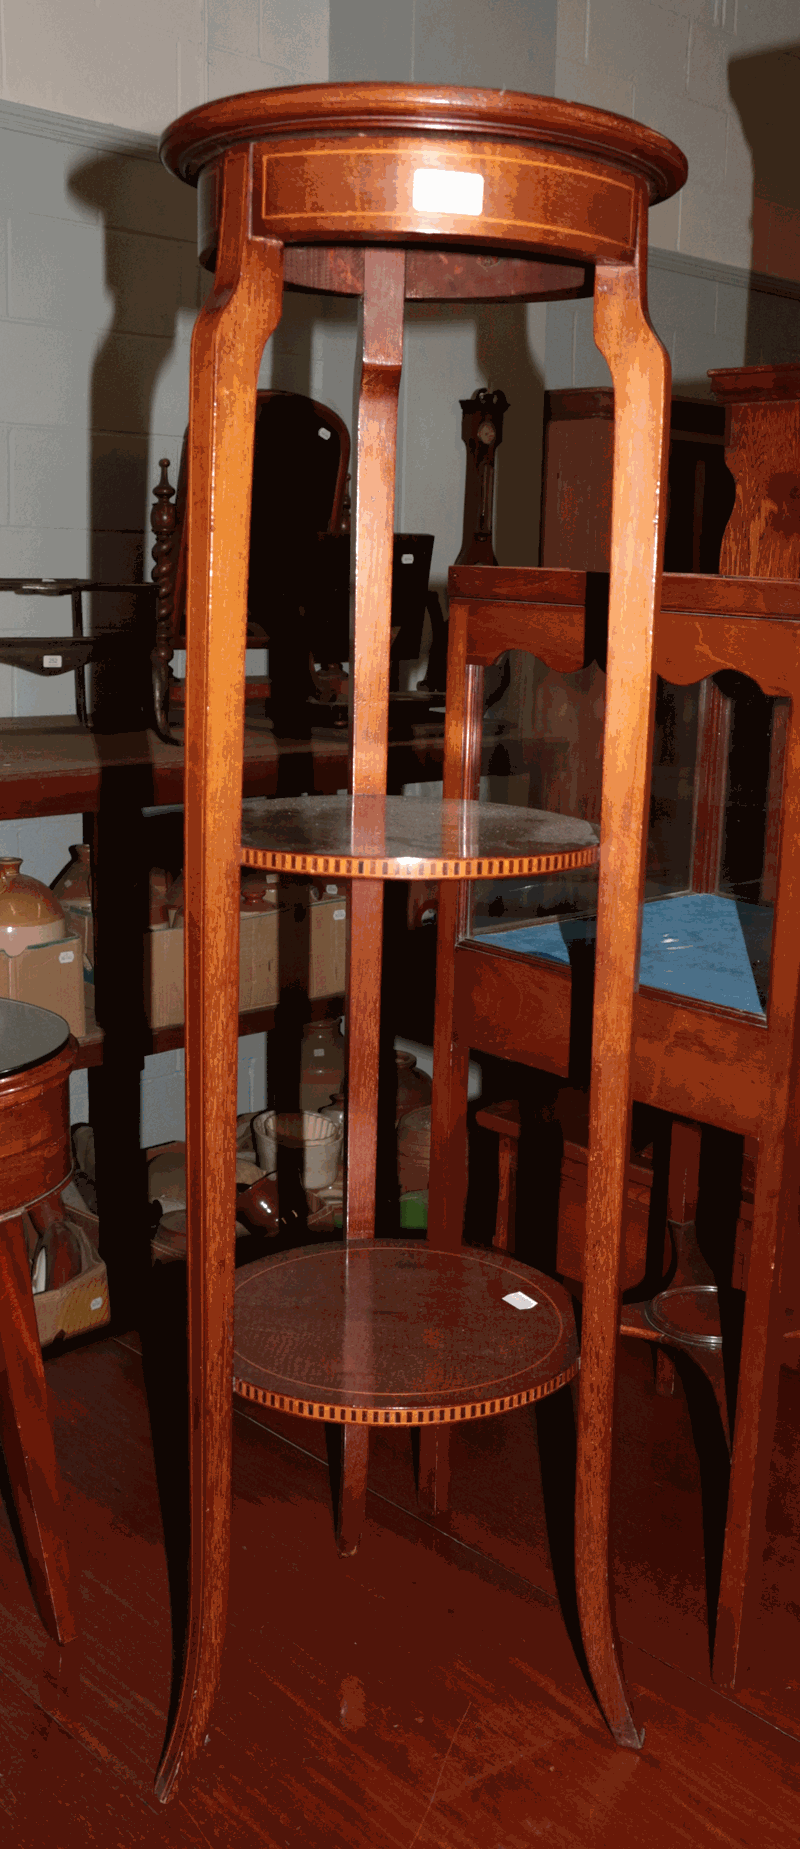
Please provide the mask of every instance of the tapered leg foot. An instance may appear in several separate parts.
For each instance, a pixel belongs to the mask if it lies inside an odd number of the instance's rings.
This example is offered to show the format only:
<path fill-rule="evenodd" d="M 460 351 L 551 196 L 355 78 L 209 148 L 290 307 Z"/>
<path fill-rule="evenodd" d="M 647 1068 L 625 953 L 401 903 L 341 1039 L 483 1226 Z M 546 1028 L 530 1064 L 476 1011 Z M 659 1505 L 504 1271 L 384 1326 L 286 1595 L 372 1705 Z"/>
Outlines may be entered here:
<path fill-rule="evenodd" d="M 663 1348 L 657 1347 L 655 1353 L 655 1390 L 657 1395 L 661 1397 L 671 1397 L 675 1394 L 676 1376 L 675 1364 Z"/>
<path fill-rule="evenodd" d="M 417 1495 L 419 1509 L 431 1516 L 441 1515 L 447 1510 L 449 1497 L 449 1432 L 429 1426 L 420 1430 Z"/>
<path fill-rule="evenodd" d="M 229 1576 L 230 1544 L 235 1173 L 238 916 L 247 593 L 253 448 L 258 372 L 264 345 L 280 317 L 283 253 L 276 240 L 250 238 L 250 150 L 234 147 L 218 164 L 219 238 L 214 285 L 195 324 L 191 354 L 188 482 L 187 633 L 191 665 L 187 679 L 185 819 L 187 1230 L 189 1468 L 189 1587 L 187 1629 L 155 1791 L 162 1802 L 169 1797 L 179 1773 L 204 1743 L 221 1671 Z"/>
<path fill-rule="evenodd" d="M 357 1552 L 364 1524 L 367 1482 L 369 1431 L 366 1426 L 346 1425 L 341 1429 L 342 1449 L 336 1532 L 337 1550 L 341 1557 L 351 1557 Z"/>
<path fill-rule="evenodd" d="M 21 1219 L 5 1221 L 0 1240 L 0 1438 L 34 1592 L 46 1630 L 60 1645 L 69 1642 L 77 1632 L 69 1601 L 67 1552 L 63 1536 L 60 1484 L 47 1402 L 47 1394 Z"/>

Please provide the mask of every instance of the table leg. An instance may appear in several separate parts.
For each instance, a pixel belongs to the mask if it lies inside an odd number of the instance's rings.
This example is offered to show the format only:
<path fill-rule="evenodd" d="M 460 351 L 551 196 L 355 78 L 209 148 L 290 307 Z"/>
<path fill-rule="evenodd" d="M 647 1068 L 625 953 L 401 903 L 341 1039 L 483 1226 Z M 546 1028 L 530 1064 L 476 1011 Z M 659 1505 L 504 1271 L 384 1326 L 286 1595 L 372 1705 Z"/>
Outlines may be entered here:
<path fill-rule="evenodd" d="M 462 885 L 450 883 L 441 886 L 438 916 L 435 1023 L 428 1222 L 428 1240 L 435 1249 L 457 1252 L 462 1241 L 467 1189 L 467 1121 L 469 1049 L 458 1044 L 454 1014 L 455 982 L 454 955 L 466 898 Z M 420 1507 L 431 1515 L 444 1512 L 449 1479 L 449 1434 L 424 1425 L 420 1430 L 417 1494 Z"/>
<path fill-rule="evenodd" d="M 351 1557 L 358 1551 L 365 1515 L 368 1464 L 369 1430 L 366 1425 L 347 1424 L 341 1427 L 342 1448 L 337 1521 L 337 1549 L 340 1557 Z"/>
<path fill-rule="evenodd" d="M 458 883 L 442 884 L 439 903 L 436 978 L 436 1009 L 434 1029 L 434 1080 L 432 1101 L 428 1233 L 429 1242 L 438 1250 L 457 1251 L 462 1242 L 467 1188 L 467 1112 L 469 1049 L 458 1042 L 454 1011 L 454 958 L 463 902 L 462 888 Z"/>
<path fill-rule="evenodd" d="M 386 790 L 388 751 L 389 658 L 391 631 L 391 595 L 398 395 L 402 368 L 405 281 L 405 252 L 379 247 L 365 251 L 361 379 L 358 416 L 354 611 L 350 648 L 352 696 L 350 754 L 353 795 L 382 797 Z M 375 1237 L 383 909 L 383 882 L 356 880 L 350 886 L 347 970 L 347 1138 L 345 1184 L 345 1237 L 348 1242 Z M 367 1481 L 368 1429 L 349 1427 L 343 1433 L 337 1539 L 340 1554 L 355 1553 L 363 1524 Z"/>
<path fill-rule="evenodd" d="M 376 247 L 365 250 L 362 331 L 362 366 L 358 409 L 354 603 L 350 644 L 351 715 L 350 720 L 350 755 L 353 794 L 385 795 L 387 784 L 392 575 L 398 402 L 402 365 L 405 286 L 405 251 Z"/>
<path fill-rule="evenodd" d="M 437 931 L 436 992 L 428 1220 L 428 1240 L 434 1248 L 456 1252 L 462 1241 L 467 1191 L 467 1125 L 469 1049 L 458 1043 L 455 1013 L 455 957 L 458 938 L 467 929 L 470 901 L 466 885 L 444 883 L 440 889 Z M 445 773 L 443 797 L 476 801 L 479 797 L 484 679 L 483 669 L 466 663 L 466 626 L 458 624 L 448 643 Z M 419 1506 L 431 1515 L 441 1514 L 447 1506 L 449 1479 L 449 1435 L 426 1426 L 420 1429 L 417 1485 Z"/>
<path fill-rule="evenodd" d="M 500 1136 L 498 1148 L 498 1199 L 495 1234 L 493 1240 L 494 1248 L 513 1253 L 515 1249 L 516 1194 L 518 1160 L 518 1139 L 512 1136 Z"/>
<path fill-rule="evenodd" d="M 374 1238 L 375 1226 L 381 980 L 383 919 L 383 884 L 378 880 L 351 881 L 349 906 L 346 1008 L 346 1090 L 347 1106 L 345 1180 L 345 1233 L 348 1241 Z"/>
<path fill-rule="evenodd" d="M 190 536 L 187 593 L 187 641 L 190 657 L 187 697 L 185 848 L 186 914 L 186 1057 L 190 1502 L 189 1608 L 183 1669 L 155 1787 L 164 1801 L 182 1764 L 203 1742 L 219 1678 L 226 1615 L 230 1535 L 233 1317 L 240 830 L 239 794 L 242 783 L 245 645 L 251 488 L 257 378 L 263 348 L 280 316 L 283 252 L 277 241 L 249 239 L 250 150 L 236 149 L 223 162 L 220 238 L 214 288 L 196 322 L 191 355 L 188 511 Z"/>
<path fill-rule="evenodd" d="M 34 1591 L 46 1629 L 60 1645 L 69 1642 L 77 1630 L 69 1603 L 67 1550 L 63 1539 L 59 1477 L 48 1410 L 46 1386 L 21 1218 L 10 1218 L 0 1226 L 0 1437 Z"/>
<path fill-rule="evenodd" d="M 576 1487 L 576 1583 L 583 1641 L 597 1697 L 617 1743 L 639 1748 L 643 1737 L 634 1722 L 621 1669 L 610 1587 L 609 1526 L 614 1394 L 620 1297 L 620 1276 L 627 1161 L 630 1144 L 631 1072 L 634 996 L 637 985 L 654 708 L 654 618 L 660 592 L 666 501 L 670 363 L 650 324 L 646 304 L 646 202 L 641 195 L 637 258 L 632 266 L 597 266 L 595 288 L 595 339 L 611 370 L 615 400 L 615 422 L 607 693 L 601 825 L 601 855 L 593 1025 L 586 1256 Z"/>
<path fill-rule="evenodd" d="M 796 976 L 796 895 L 800 887 L 800 822 L 795 805 L 786 805 L 781 820 L 778 897 L 774 923 L 769 1005 L 770 1065 L 769 1111 L 760 1127 L 752 1228 L 736 1406 L 724 1552 L 713 1662 L 714 1680 L 722 1687 L 734 1687 L 743 1677 L 761 1604 L 761 1567 L 784 1330 L 797 1322 L 797 1202 L 800 1185 L 800 1136 L 797 1119 L 797 1077 L 800 1058 L 800 1016 Z M 791 707 L 786 740 L 786 788 L 800 788 L 800 723 L 795 706 Z"/>

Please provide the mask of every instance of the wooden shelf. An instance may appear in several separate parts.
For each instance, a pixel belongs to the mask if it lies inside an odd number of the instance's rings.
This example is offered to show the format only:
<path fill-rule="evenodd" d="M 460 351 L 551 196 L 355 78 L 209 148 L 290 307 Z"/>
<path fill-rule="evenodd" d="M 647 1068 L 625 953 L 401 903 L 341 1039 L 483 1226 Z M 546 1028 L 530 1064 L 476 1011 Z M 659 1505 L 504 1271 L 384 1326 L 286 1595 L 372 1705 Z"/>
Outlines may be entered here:
<path fill-rule="evenodd" d="M 163 742 L 150 730 L 116 734 L 98 734 L 82 727 L 76 717 L 4 720 L 0 742 L 0 819 L 96 812 L 108 801 L 137 803 L 144 807 L 184 802 L 184 751 L 182 741 L 174 745 Z M 346 787 L 348 775 L 348 743 L 346 731 L 328 727 L 301 739 L 277 739 L 265 720 L 248 714 L 244 737 L 243 795 L 271 796 L 281 789 L 297 787 L 332 793 Z M 389 775 L 393 785 L 440 778 L 443 753 L 443 724 L 415 726 L 413 737 L 389 742 Z"/>
<path fill-rule="evenodd" d="M 94 986 L 87 983 L 84 987 L 86 1010 L 86 1033 L 77 1039 L 78 1054 L 75 1062 L 76 1070 L 100 1066 L 103 1062 L 105 1036 L 102 1028 L 96 1024 L 94 1005 Z M 182 1048 L 185 1042 L 185 1026 L 181 1022 L 156 1029 L 144 1027 L 139 1050 L 144 1055 L 165 1052 Z M 275 1009 L 266 1007 L 239 1014 L 238 1030 L 239 1037 L 273 1029 L 275 1022 Z"/>
<path fill-rule="evenodd" d="M 462 880 L 543 875 L 597 863 L 599 856 L 598 828 L 593 824 L 552 813 L 497 804 L 446 800 L 429 802 L 400 797 L 340 796 L 269 801 L 256 818 L 251 807 L 242 832 L 242 864 L 284 872 L 351 879 L 416 880 Z"/>
<path fill-rule="evenodd" d="M 454 1253 L 437 1252 L 424 1242 L 371 1239 L 346 1246 L 329 1244 L 288 1251 L 239 1272 L 235 1289 L 234 1391 L 269 1407 L 303 1417 L 371 1424 L 422 1424 L 494 1416 L 548 1395 L 577 1375 L 579 1360 L 573 1309 L 565 1289 L 505 1254 L 465 1249 Z M 505 1300 L 519 1292 L 529 1300 L 526 1308 Z"/>

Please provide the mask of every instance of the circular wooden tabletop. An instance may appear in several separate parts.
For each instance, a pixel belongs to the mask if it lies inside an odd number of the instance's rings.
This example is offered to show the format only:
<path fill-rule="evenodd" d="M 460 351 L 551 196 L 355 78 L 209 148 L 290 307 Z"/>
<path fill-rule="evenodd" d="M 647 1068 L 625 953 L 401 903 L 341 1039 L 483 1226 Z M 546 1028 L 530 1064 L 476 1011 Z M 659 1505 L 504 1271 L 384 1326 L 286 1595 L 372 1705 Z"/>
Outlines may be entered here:
<path fill-rule="evenodd" d="M 688 169 L 685 157 L 671 141 L 632 119 L 584 105 L 518 92 L 413 84 L 360 82 L 295 86 L 252 92 L 219 99 L 190 111 L 167 128 L 160 145 L 161 159 L 170 171 L 195 185 L 202 170 L 235 144 L 266 141 L 275 136 L 314 137 L 330 134 L 432 133 L 506 140 L 587 155 L 640 176 L 646 181 L 651 205 L 668 198 L 685 183 Z"/>
<path fill-rule="evenodd" d="M 597 863 L 599 855 L 598 827 L 581 819 L 501 804 L 339 794 L 248 803 L 242 830 L 241 863 L 277 871 L 352 879 L 417 880 L 462 880 L 544 875 Z"/>
<path fill-rule="evenodd" d="M 4 1078 L 44 1063 L 62 1049 L 70 1039 L 70 1027 L 64 1019 L 50 1011 L 31 1004 L 0 998 L 0 1077 Z"/>
<path fill-rule="evenodd" d="M 414 1424 L 490 1417 L 545 1397 L 577 1375 L 579 1356 L 572 1302 L 564 1288 L 504 1253 L 463 1249 L 456 1253 L 435 1252 L 425 1241 L 367 1240 L 348 1244 L 326 1244 L 285 1252 L 239 1272 L 235 1292 L 234 1391 L 265 1405 L 301 1417 L 372 1424 Z"/>

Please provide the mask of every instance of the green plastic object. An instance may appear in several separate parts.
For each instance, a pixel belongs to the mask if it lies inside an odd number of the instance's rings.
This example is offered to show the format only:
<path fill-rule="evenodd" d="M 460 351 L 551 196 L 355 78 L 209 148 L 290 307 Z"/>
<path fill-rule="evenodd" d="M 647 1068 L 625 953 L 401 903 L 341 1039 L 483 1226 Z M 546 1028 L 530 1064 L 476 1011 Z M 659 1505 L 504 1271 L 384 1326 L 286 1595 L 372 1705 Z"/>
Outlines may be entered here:
<path fill-rule="evenodd" d="M 400 1222 L 401 1228 L 414 1229 L 427 1229 L 428 1216 L 428 1190 L 419 1190 L 405 1193 L 400 1195 Z"/>

